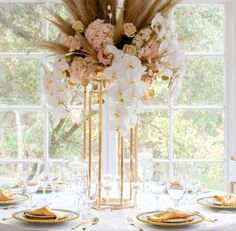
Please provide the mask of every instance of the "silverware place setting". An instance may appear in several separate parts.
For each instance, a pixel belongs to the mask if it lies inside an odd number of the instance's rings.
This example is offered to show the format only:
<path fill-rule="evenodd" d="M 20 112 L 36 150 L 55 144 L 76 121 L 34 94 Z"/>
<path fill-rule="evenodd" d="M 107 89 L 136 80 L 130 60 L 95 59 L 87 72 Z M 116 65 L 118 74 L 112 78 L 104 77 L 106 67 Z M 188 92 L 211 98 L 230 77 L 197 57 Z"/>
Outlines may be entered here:
<path fill-rule="evenodd" d="M 99 220 L 99 219 L 98 217 L 94 217 L 91 221 L 87 220 L 83 221 L 76 225 L 77 226 L 72 227 L 72 230 L 83 229 L 81 230 L 86 230 L 88 227 L 98 224 Z"/>
<path fill-rule="evenodd" d="M 143 228 L 137 223 L 139 222 L 136 222 L 134 218 L 130 217 L 127 217 L 127 220 L 128 224 L 136 228 L 140 231 L 143 231 Z"/>

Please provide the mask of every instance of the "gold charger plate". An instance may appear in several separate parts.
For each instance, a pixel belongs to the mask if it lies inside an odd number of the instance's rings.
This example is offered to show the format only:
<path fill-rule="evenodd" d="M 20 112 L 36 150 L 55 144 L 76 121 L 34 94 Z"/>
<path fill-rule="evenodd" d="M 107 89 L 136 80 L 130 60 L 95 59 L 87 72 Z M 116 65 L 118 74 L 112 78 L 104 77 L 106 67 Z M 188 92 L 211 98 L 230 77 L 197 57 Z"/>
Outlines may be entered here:
<path fill-rule="evenodd" d="M 21 193 L 17 193 L 14 195 L 14 199 L 12 200 L 4 201 L 0 201 L 0 205 L 12 204 L 16 204 L 29 200 L 29 196 L 26 194 Z"/>
<path fill-rule="evenodd" d="M 137 220 L 143 223 L 151 225 L 163 226 L 174 227 L 181 226 L 185 226 L 194 225 L 203 222 L 205 220 L 203 215 L 199 214 L 193 214 L 193 220 L 192 218 L 189 222 L 188 220 L 181 222 L 155 222 L 148 220 L 147 215 L 150 215 L 158 213 L 157 211 L 151 211 L 153 212 L 149 212 L 138 214 L 136 217 Z M 159 211 L 160 213 L 163 211 Z"/>
<path fill-rule="evenodd" d="M 206 198 L 201 198 L 197 200 L 197 203 L 201 205 L 213 208 L 226 209 L 236 209 L 236 205 L 232 206 L 228 206 L 217 204 L 216 204 L 210 201 L 213 201 L 213 197 L 204 197 Z"/>
<path fill-rule="evenodd" d="M 12 217 L 17 220 L 29 223 L 35 223 L 50 224 L 63 223 L 75 220 L 79 218 L 80 217 L 78 213 L 73 211 L 60 209 L 52 209 L 59 212 L 68 213 L 68 217 L 64 219 L 56 220 L 58 219 L 41 219 L 29 218 L 25 216 L 24 212 L 28 210 L 21 211 L 13 214 L 12 213 Z"/>

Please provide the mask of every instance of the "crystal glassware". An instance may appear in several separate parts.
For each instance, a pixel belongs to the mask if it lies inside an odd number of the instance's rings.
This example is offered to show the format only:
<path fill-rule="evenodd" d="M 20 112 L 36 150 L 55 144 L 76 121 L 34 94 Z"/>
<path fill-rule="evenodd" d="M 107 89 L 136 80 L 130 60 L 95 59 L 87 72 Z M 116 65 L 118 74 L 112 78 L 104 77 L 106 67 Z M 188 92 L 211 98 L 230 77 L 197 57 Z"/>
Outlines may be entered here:
<path fill-rule="evenodd" d="M 133 182 L 132 184 L 133 194 L 134 202 L 134 206 L 137 210 L 138 209 L 138 205 L 137 200 L 139 189 L 140 189 L 139 182 Z"/>
<path fill-rule="evenodd" d="M 150 176 L 148 184 L 150 189 L 154 196 L 156 200 L 156 210 L 158 211 L 160 208 L 159 202 L 160 194 L 162 194 L 164 191 L 166 187 L 166 180 L 163 179 L 163 174 L 158 170 L 153 170 Z"/>
<path fill-rule="evenodd" d="M 48 202 L 47 200 L 46 193 L 47 188 L 49 185 L 50 179 L 48 178 L 52 177 L 50 175 L 49 168 L 49 164 L 46 162 L 42 162 L 44 163 L 40 163 L 39 167 L 39 171 L 38 180 L 39 180 L 40 186 L 42 189 L 43 194 L 42 195 L 41 206 L 45 206 Z"/>
<path fill-rule="evenodd" d="M 179 207 L 179 204 L 180 202 L 183 198 L 185 192 L 185 188 L 182 182 L 180 181 L 176 181 L 178 180 L 172 181 L 172 180 L 167 183 L 167 191 L 171 199 L 174 204 L 174 207 L 177 208 Z"/>
<path fill-rule="evenodd" d="M 18 173 L 17 178 L 19 182 L 22 186 L 23 187 L 22 192 L 27 194 L 29 196 L 30 200 L 30 206 L 32 203 L 32 196 L 33 196 L 28 184 L 29 180 L 33 178 L 35 174 L 34 169 L 35 164 L 33 163 L 18 163 L 17 166 L 17 171 Z M 22 206 L 24 207 L 26 206 L 27 208 L 27 203 L 23 203 Z"/>

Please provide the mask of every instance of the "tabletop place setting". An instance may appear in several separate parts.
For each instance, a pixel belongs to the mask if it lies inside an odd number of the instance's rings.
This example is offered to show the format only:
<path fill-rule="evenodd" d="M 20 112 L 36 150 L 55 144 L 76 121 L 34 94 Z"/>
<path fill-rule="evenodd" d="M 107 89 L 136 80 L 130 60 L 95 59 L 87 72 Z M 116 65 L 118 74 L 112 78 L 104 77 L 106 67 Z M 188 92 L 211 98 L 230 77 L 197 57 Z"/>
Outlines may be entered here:
<path fill-rule="evenodd" d="M 121 208 L 115 206 L 98 209 L 96 195 L 89 196 L 89 188 L 88 173 L 85 162 L 73 162 L 61 165 L 57 163 L 44 164 L 37 164 L 37 171 L 31 172 L 24 184 L 20 181 L 10 189 L 0 189 L 0 202 L 1 222 L 5 224 L 20 225 L 20 227 L 35 227 L 31 225 L 37 224 L 37 228 L 58 228 L 72 230 L 84 230 L 92 228 L 96 230 L 96 226 L 102 223 L 111 216 L 119 215 L 119 210 L 126 210 L 124 220 L 119 221 L 125 226 L 139 230 L 168 228 L 189 227 L 197 227 L 202 224 L 216 224 L 221 221 L 219 217 L 214 214 L 236 215 L 236 195 L 219 192 L 218 194 L 213 191 L 203 188 L 200 182 L 196 183 L 196 179 L 184 177 L 180 178 L 168 179 L 164 172 L 159 169 L 153 167 L 148 169 L 146 173 L 147 177 L 143 178 L 143 174 L 139 175 L 139 180 L 133 189 L 132 194 L 133 206 Z M 119 188 L 119 184 L 117 185 L 118 176 L 105 175 L 102 182 L 104 189 L 102 197 L 104 201 L 114 200 L 115 193 Z M 65 182 L 66 186 L 59 190 L 45 192 L 49 186 L 50 178 L 54 179 L 58 182 Z M 91 189 L 97 190 L 96 179 L 91 184 Z M 23 169 L 30 168 L 31 170 L 35 168 L 35 163 L 23 167 Z M 26 192 L 29 192 L 28 185 L 34 185 L 34 193 L 31 188 L 30 195 Z M 16 166 L 16 168 L 22 169 L 22 165 Z M 59 175 L 55 169 L 61 169 Z M 1 214 L 9 214 L 6 218 Z M 44 178 L 43 182 L 38 179 Z M 41 192 L 37 189 L 41 187 Z M 139 168 L 143 168 L 142 164 Z"/>
<path fill-rule="evenodd" d="M 91 198 L 87 197 L 88 189 L 88 179 L 87 172 L 82 163 L 76 163 L 76 167 L 69 165 L 61 167 L 61 164 L 34 163 L 26 165 L 19 164 L 15 166 L 16 174 L 19 171 L 23 171 L 30 172 L 30 175 L 25 175 L 26 179 L 27 180 L 19 182 L 10 189 L 0 189 L 0 210 L 6 211 L 8 215 L 12 211 L 13 211 L 10 216 L 0 218 L 4 222 L 12 220 L 28 224 L 47 225 L 59 224 L 78 221 L 78 223 L 71 228 L 73 230 L 87 227 L 91 225 L 96 225 L 99 221 L 99 217 L 91 217 L 89 211 L 92 207 Z M 69 195 L 69 199 L 73 205 L 73 210 L 61 208 L 54 208 L 54 206 L 58 206 L 58 200 L 60 206 L 61 195 L 63 199 L 63 194 Z M 63 185 L 63 187 L 57 188 L 58 184 Z M 36 165 L 36 171 L 34 171 Z"/>

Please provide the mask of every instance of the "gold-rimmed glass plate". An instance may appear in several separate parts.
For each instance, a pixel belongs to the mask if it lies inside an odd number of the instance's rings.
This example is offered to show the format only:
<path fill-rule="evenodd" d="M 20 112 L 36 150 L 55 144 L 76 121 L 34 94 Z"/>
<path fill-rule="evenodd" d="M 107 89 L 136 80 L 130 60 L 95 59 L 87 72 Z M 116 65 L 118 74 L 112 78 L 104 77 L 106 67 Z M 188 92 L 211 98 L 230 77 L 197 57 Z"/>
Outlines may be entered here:
<path fill-rule="evenodd" d="M 20 193 L 16 193 L 15 195 L 14 193 L 14 198 L 11 200 L 4 201 L 0 201 L 0 205 L 12 204 L 16 204 L 29 200 L 29 196 L 26 194 Z"/>
<path fill-rule="evenodd" d="M 209 207 L 213 208 L 226 209 L 236 209 L 236 205 L 232 205 L 230 206 L 222 205 L 218 202 L 211 196 L 212 197 L 207 197 L 198 199 L 197 202 L 198 204 Z"/>
<path fill-rule="evenodd" d="M 181 226 L 185 226 L 194 225 L 200 223 L 204 221 L 204 216 L 200 214 L 196 213 L 193 213 L 193 217 L 192 215 L 191 218 L 187 219 L 175 219 L 178 221 L 174 222 L 173 223 L 173 219 L 163 222 L 154 222 L 149 220 L 148 217 L 149 215 L 158 214 L 156 213 L 160 213 L 163 211 L 156 212 L 158 211 L 151 211 L 153 212 L 148 212 L 139 214 L 136 216 L 137 220 L 143 223 L 151 225 L 164 226 L 174 227 Z"/>
<path fill-rule="evenodd" d="M 43 218 L 37 219 L 36 217 L 32 218 L 26 217 L 24 213 L 24 212 L 28 211 L 26 210 L 22 211 L 12 214 L 12 217 L 17 220 L 29 223 L 35 223 L 50 224 L 63 223 L 71 221 L 78 219 L 80 217 L 78 213 L 74 211 L 59 209 L 52 209 L 57 212 L 67 213 L 68 215 L 68 217 L 63 219 L 55 219 L 49 218 L 41 219 Z"/>

